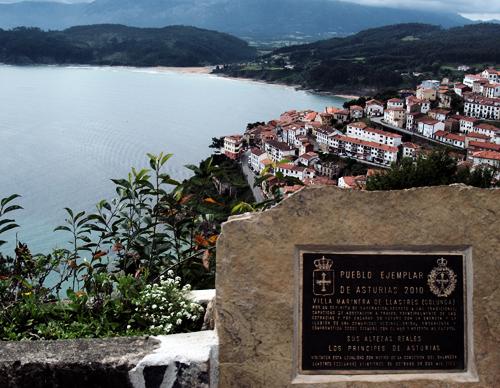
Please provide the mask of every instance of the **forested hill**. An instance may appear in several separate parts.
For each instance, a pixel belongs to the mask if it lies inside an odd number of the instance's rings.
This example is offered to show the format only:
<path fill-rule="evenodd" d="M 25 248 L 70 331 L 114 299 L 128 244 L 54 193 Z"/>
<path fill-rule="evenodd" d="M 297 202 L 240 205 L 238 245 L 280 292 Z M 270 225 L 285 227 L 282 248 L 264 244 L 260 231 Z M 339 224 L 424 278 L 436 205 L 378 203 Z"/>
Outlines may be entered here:
<path fill-rule="evenodd" d="M 228 34 L 186 26 L 172 26 L 161 28 L 137 28 L 120 25 L 91 25 L 74 27 L 61 31 L 50 31 L 46 32 L 36 28 L 16 28 L 12 30 L 0 30 L 0 62 L 11 64 L 80 64 L 103 65 L 155 66 L 200 66 L 234 62 L 255 58 L 256 51 L 244 41 Z"/>
<path fill-rule="evenodd" d="M 19 26 L 32 26 L 47 29 L 62 29 L 77 25 L 111 23 L 142 27 L 159 27 L 176 24 L 188 25 L 225 32 L 241 37 L 262 41 L 269 39 L 309 42 L 333 36 L 345 36 L 369 28 L 398 23 L 416 22 L 442 25 L 446 27 L 465 25 L 472 21 L 452 12 L 416 9 L 399 9 L 381 6 L 385 2 L 379 1 L 379 6 L 369 6 L 334 0 L 95 0 L 89 3 L 71 4 L 46 1 L 42 2 L 26 1 L 10 4 L 0 4 L 0 28 L 13 28 Z"/>
<path fill-rule="evenodd" d="M 447 29 L 425 24 L 401 24 L 366 30 L 345 38 L 336 38 L 303 45 L 293 46 L 279 49 L 261 58 L 259 63 L 253 65 L 235 66 L 224 70 L 227 74 L 233 75 L 301 85 L 308 88 L 333 91 L 342 91 L 369 88 L 375 89 L 406 85 L 411 86 L 415 83 L 413 73 L 427 73 L 422 76 L 453 75 L 453 68 L 462 64 L 476 66 L 500 64 L 500 25 L 487 23 Z"/>

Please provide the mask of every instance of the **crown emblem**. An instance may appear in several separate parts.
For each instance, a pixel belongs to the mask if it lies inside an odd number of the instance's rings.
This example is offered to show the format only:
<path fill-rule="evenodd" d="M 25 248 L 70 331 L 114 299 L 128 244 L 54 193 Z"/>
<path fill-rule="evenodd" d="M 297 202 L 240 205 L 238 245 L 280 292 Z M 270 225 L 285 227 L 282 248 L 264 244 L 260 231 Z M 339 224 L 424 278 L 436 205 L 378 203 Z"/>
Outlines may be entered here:
<path fill-rule="evenodd" d="M 435 295 L 439 297 L 448 297 L 452 294 L 456 287 L 457 283 L 457 277 L 455 273 L 451 268 L 447 267 L 447 260 L 442 257 L 436 260 L 437 266 L 432 269 L 428 276 L 427 282 L 431 292 Z"/>
<path fill-rule="evenodd" d="M 318 259 L 314 260 L 314 265 L 315 265 L 317 270 L 321 270 L 328 271 L 330 270 L 333 264 L 333 260 L 329 259 L 326 259 L 324 256 L 320 259 Z"/>

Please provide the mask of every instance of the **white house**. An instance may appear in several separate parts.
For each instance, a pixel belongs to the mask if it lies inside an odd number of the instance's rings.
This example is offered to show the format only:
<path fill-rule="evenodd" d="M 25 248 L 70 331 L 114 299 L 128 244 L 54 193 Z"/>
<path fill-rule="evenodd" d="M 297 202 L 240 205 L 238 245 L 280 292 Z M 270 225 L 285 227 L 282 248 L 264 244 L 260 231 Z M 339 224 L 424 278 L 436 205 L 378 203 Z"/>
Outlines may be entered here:
<path fill-rule="evenodd" d="M 329 140 L 331 137 L 340 132 L 330 127 L 321 127 L 323 128 L 318 128 L 316 131 L 316 141 L 318 144 L 319 148 L 325 151 L 328 151 L 329 144 Z"/>
<path fill-rule="evenodd" d="M 255 172 L 256 172 L 260 173 L 262 169 L 261 168 L 261 162 L 266 159 L 268 159 L 268 157 L 267 153 L 260 149 L 255 147 L 256 148 L 251 148 L 249 156 L 248 163 L 251 169 Z"/>
<path fill-rule="evenodd" d="M 392 98 L 387 101 L 387 108 L 390 109 L 399 108 L 403 108 L 404 106 L 404 102 L 402 99 L 396 98 Z"/>
<path fill-rule="evenodd" d="M 460 124 L 459 131 L 466 134 L 473 131 L 474 124 L 475 125 L 478 121 L 478 119 L 470 117 L 461 117 L 460 120 Z"/>
<path fill-rule="evenodd" d="M 363 117 L 363 112 L 364 112 L 362 107 L 357 105 L 352 105 L 354 106 L 350 106 L 349 111 L 350 109 L 350 115 L 351 119 L 359 119 Z"/>
<path fill-rule="evenodd" d="M 417 128 L 417 123 L 418 119 L 423 117 L 424 116 L 422 113 L 418 112 L 410 112 L 412 113 L 407 113 L 406 118 L 406 129 L 410 131 L 415 131 Z"/>
<path fill-rule="evenodd" d="M 438 131 L 444 131 L 445 125 L 444 123 L 429 117 L 426 117 L 419 119 L 418 124 L 417 131 L 424 136 L 428 137 L 429 138 L 433 138 L 434 134 Z"/>
<path fill-rule="evenodd" d="M 465 98 L 464 107 L 464 114 L 467 116 L 480 118 L 487 119 L 500 120 L 500 98 L 492 98 L 476 95 L 470 95 Z"/>
<path fill-rule="evenodd" d="M 398 148 L 393 146 L 366 141 L 342 135 L 336 135 L 333 139 L 332 149 L 334 153 L 344 157 L 350 157 L 382 165 L 389 165 L 393 162 L 397 161 Z"/>
<path fill-rule="evenodd" d="M 489 69 L 485 69 L 481 74 L 481 78 L 482 77 L 489 80 L 490 82 L 495 83 L 499 83 L 500 81 L 500 71 L 497 70 L 493 68 L 487 68 Z"/>
<path fill-rule="evenodd" d="M 385 144 L 398 147 L 402 141 L 402 137 L 401 135 L 381 130 L 368 127 L 364 122 L 359 122 L 355 123 L 352 123 L 347 126 L 347 130 L 346 132 L 347 136 L 367 141 L 381 144 Z"/>
<path fill-rule="evenodd" d="M 477 151 L 472 154 L 472 159 L 474 167 L 482 165 L 488 165 L 498 169 L 500 166 L 500 152 L 492 151 Z"/>
<path fill-rule="evenodd" d="M 368 117 L 375 117 L 382 116 L 384 112 L 384 104 L 380 101 L 373 99 L 368 101 L 367 101 L 365 105 L 365 112 Z"/>
<path fill-rule="evenodd" d="M 319 156 L 317 153 L 313 152 L 310 151 L 299 156 L 297 160 L 297 162 L 303 165 L 308 167 L 312 165 L 313 165 L 319 161 Z"/>
<path fill-rule="evenodd" d="M 433 109 L 428 112 L 428 116 L 436 120 L 444 122 L 446 120 L 450 113 L 450 111 L 445 109 L 437 108 L 438 109 Z"/>
<path fill-rule="evenodd" d="M 416 144 L 409 142 L 405 142 L 403 143 L 402 144 L 402 156 L 405 157 L 409 158 L 416 159 L 418 155 L 418 152 L 421 147 Z"/>
<path fill-rule="evenodd" d="M 482 94 L 486 97 L 494 98 L 495 97 L 500 97 L 500 83 L 490 83 L 485 85 L 484 84 Z"/>
<path fill-rule="evenodd" d="M 224 142 L 223 151 L 225 155 L 231 159 L 236 159 L 240 156 L 242 152 L 243 140 L 243 136 L 239 135 L 230 135 L 232 136 L 228 136 L 224 137 Z"/>
<path fill-rule="evenodd" d="M 500 134 L 500 129 L 493 125 L 485 123 L 480 123 L 482 124 L 475 124 L 473 128 L 473 132 L 474 132 L 485 135 L 491 138 L 493 138 Z"/>
<path fill-rule="evenodd" d="M 315 170 L 307 167 L 298 166 L 294 164 L 290 163 L 284 163 L 278 165 L 276 171 L 282 173 L 284 176 L 296 178 L 302 181 L 306 179 L 311 179 L 315 177 Z"/>
<path fill-rule="evenodd" d="M 276 140 L 272 140 L 264 142 L 264 147 L 265 151 L 274 162 L 278 162 L 288 157 L 295 156 L 296 153 L 295 148 L 284 142 L 274 141 Z"/>
<path fill-rule="evenodd" d="M 464 76 L 463 83 L 463 84 L 472 89 L 473 87 L 474 82 L 479 81 L 477 80 L 486 79 L 480 75 L 474 74 L 467 74 Z"/>
<path fill-rule="evenodd" d="M 460 135 L 444 131 L 438 131 L 434 133 L 434 138 L 442 143 L 450 145 L 461 148 L 465 148 L 465 145 L 466 139 L 464 135 Z"/>
<path fill-rule="evenodd" d="M 297 137 L 306 135 L 307 131 L 305 127 L 305 125 L 298 125 L 295 123 L 293 124 L 287 125 L 282 127 L 282 137 L 283 141 L 291 145 L 295 145 Z"/>

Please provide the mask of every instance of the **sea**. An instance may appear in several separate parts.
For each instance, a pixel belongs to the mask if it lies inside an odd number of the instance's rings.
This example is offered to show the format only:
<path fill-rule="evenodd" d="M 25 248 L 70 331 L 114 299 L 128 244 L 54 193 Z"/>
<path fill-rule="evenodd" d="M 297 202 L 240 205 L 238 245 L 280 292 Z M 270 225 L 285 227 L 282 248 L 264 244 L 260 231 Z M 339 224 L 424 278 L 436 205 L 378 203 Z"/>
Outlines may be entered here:
<path fill-rule="evenodd" d="M 11 214 L 21 227 L 0 236 L 9 243 L 0 248 L 3 254 L 12 254 L 16 241 L 27 243 L 33 253 L 48 253 L 54 248 L 64 247 L 69 236 L 52 230 L 65 221 L 65 206 L 77 210 L 93 211 L 98 200 L 114 198 L 115 193 L 111 178 L 124 178 L 132 167 L 140 168 L 148 166 L 146 153 L 174 153 L 165 170 L 179 181 L 190 176 L 190 171 L 183 166 L 198 163 L 213 152 L 209 147 L 212 137 L 242 133 L 248 123 L 275 119 L 284 111 L 292 109 L 313 109 L 321 111 L 327 106 L 341 106 L 345 98 L 315 94 L 291 87 L 244 80 L 236 80 L 208 74 L 151 68 L 93 67 L 77 66 L 42 66 L 24 67 L 0 65 L 0 199 L 14 193 L 22 196 L 16 203 L 23 206 L 23 210 Z"/>

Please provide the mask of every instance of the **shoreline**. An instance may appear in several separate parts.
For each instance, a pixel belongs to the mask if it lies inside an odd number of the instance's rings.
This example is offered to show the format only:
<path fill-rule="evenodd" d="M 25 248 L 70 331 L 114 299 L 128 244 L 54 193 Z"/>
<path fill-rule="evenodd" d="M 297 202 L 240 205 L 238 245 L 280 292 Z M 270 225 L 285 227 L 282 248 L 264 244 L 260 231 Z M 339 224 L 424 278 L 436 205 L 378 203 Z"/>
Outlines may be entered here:
<path fill-rule="evenodd" d="M 215 66 L 211 66 L 189 67 L 181 67 L 161 66 L 154 67 L 147 67 L 147 69 L 152 69 L 157 70 L 161 72 L 173 72 L 185 74 L 212 74 L 212 72 L 215 68 Z M 131 67 L 134 68 L 141 69 L 141 67 Z"/>
<path fill-rule="evenodd" d="M 190 66 L 186 67 L 164 66 L 143 66 L 103 65 L 75 64 L 38 64 L 22 65 L 2 64 L 0 65 L 13 66 L 37 66 L 60 67 L 93 68 L 97 68 L 110 69 L 117 68 L 141 71 L 156 71 L 160 73 L 196 74 L 203 75 L 209 75 L 232 80 L 252 82 L 263 84 L 280 86 L 284 87 L 291 88 L 297 91 L 302 91 L 313 94 L 325 96 L 329 96 L 339 98 L 346 100 L 358 99 L 360 95 L 345 93 L 337 93 L 306 88 L 298 84 L 289 84 L 244 77 L 236 77 L 227 75 L 220 73 L 213 73 L 213 71 L 216 67 L 215 65 L 209 66 Z"/>
<path fill-rule="evenodd" d="M 335 97 L 347 100 L 357 99 L 361 97 L 360 95 L 348 94 L 338 94 L 333 92 L 323 91 L 302 87 L 304 86 L 297 84 L 289 84 L 277 82 L 267 81 L 258 79 L 243 77 L 236 77 L 223 74 L 214 73 L 210 73 L 211 75 L 232 80 L 241 81 L 253 82 L 263 84 L 280 86 L 284 87 L 291 88 L 297 91 L 302 91 L 313 94 L 332 97 Z"/>

